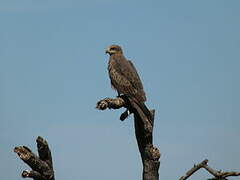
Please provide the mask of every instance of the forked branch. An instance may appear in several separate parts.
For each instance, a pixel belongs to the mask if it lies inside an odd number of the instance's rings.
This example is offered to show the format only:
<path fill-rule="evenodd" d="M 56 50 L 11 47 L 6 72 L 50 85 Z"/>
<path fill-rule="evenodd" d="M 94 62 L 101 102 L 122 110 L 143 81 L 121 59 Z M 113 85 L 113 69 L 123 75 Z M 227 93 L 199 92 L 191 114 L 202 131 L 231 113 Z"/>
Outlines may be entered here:
<path fill-rule="evenodd" d="M 135 135 L 137 140 L 138 146 L 142 160 L 143 168 L 143 180 L 159 180 L 159 173 L 158 173 L 160 165 L 159 159 L 161 154 L 157 148 L 153 146 L 152 141 L 152 136 L 154 117 L 154 111 L 155 110 L 151 111 L 152 115 L 152 119 L 148 119 L 135 103 L 123 96 L 121 96 L 114 99 L 110 98 L 106 98 L 98 102 L 96 107 L 101 110 L 110 109 L 118 109 L 122 107 L 127 108 L 127 116 L 129 111 L 134 114 Z M 48 144 L 46 140 L 39 136 L 36 141 L 37 143 L 38 152 L 39 156 L 33 153 L 28 147 L 24 146 L 19 146 L 14 148 L 14 152 L 18 154 L 18 155 L 24 162 L 30 166 L 32 170 L 25 170 L 21 173 L 23 178 L 32 178 L 35 180 L 54 180 L 54 175 L 52 159 L 51 152 L 49 148 Z M 227 177 L 234 176 L 240 176 L 240 172 L 229 172 L 219 171 L 215 170 L 208 166 L 208 160 L 206 159 L 192 168 L 183 176 L 178 180 L 185 180 L 187 179 L 200 169 L 203 168 L 215 177 L 211 180 L 227 180 Z M 126 119 L 126 111 L 123 114 Z"/>
<path fill-rule="evenodd" d="M 21 173 L 23 178 L 32 178 L 35 180 L 54 180 L 54 173 L 53 169 L 51 152 L 48 146 L 47 141 L 40 137 L 37 137 L 37 145 L 38 149 L 39 157 L 31 151 L 28 147 L 24 146 L 15 147 L 14 150 L 22 160 L 32 168 L 32 170 L 25 170 Z M 152 145 L 152 144 L 148 142 L 147 138 L 143 139 L 143 135 L 138 133 L 142 133 L 138 126 L 139 124 L 135 122 L 136 129 L 135 130 L 139 148 L 143 163 L 143 180 L 156 180 L 160 178 L 158 172 L 160 164 L 159 162 L 160 154 L 159 150 Z M 207 159 L 198 164 L 193 166 L 190 170 L 186 172 L 187 173 L 178 180 L 186 180 L 191 176 L 197 171 L 202 168 L 206 170 L 215 177 L 208 180 L 227 180 L 227 177 L 234 176 L 240 176 L 240 172 L 236 172 L 232 171 L 229 172 L 225 171 L 218 171 L 213 169 L 207 164 L 208 160 Z M 134 120 L 137 120 L 136 116 Z"/>
<path fill-rule="evenodd" d="M 18 154 L 18 155 L 24 162 L 30 166 L 32 170 L 24 170 L 22 173 L 22 177 L 25 178 L 32 178 L 35 180 L 54 180 L 54 174 L 52 160 L 51 152 L 48 145 L 47 141 L 43 139 L 43 138 L 39 136 L 36 141 L 37 143 L 37 145 L 39 157 L 31 151 L 28 147 L 24 146 L 19 146 L 14 148 L 14 152 Z"/>
<path fill-rule="evenodd" d="M 197 171 L 202 168 L 203 168 L 208 171 L 208 172 L 214 176 L 215 177 L 210 180 L 227 180 L 227 177 L 234 176 L 240 176 L 240 172 L 229 172 L 219 171 L 215 170 L 208 166 L 208 160 L 206 159 L 200 163 L 196 165 L 188 171 L 187 172 L 184 176 L 183 176 L 178 180 L 185 180 L 187 179 Z"/>

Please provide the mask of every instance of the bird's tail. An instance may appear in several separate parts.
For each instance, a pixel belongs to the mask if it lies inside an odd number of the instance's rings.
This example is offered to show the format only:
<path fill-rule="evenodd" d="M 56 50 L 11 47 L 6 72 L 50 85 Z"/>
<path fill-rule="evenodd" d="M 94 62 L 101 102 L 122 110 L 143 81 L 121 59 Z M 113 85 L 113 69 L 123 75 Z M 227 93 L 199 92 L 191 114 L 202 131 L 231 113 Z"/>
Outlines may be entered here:
<path fill-rule="evenodd" d="M 150 122 L 153 127 L 153 119 L 151 111 L 148 109 L 144 102 L 137 102 L 137 104 L 138 104 L 140 108 L 146 116 L 150 121 Z"/>

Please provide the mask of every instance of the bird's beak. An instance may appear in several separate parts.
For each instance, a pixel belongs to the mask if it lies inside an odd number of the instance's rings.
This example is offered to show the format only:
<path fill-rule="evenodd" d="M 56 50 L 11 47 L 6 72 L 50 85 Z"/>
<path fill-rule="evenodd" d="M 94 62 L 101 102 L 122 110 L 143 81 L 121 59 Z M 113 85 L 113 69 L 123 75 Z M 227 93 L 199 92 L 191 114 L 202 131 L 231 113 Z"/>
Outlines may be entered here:
<path fill-rule="evenodd" d="M 106 54 L 110 53 L 110 48 L 107 48 L 105 51 Z"/>

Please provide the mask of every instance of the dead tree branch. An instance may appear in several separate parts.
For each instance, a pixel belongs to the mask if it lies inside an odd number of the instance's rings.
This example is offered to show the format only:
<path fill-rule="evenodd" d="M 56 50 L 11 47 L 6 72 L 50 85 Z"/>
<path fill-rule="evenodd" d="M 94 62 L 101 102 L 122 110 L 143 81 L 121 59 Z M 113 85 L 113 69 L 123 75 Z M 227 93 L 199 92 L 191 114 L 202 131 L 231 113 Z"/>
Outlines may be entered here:
<path fill-rule="evenodd" d="M 193 174 L 200 169 L 204 167 L 204 165 L 206 165 L 208 161 L 207 159 L 198 164 L 193 166 L 193 168 L 192 168 L 188 171 L 187 171 L 185 175 L 180 178 L 179 180 L 185 180 L 191 176 Z"/>
<path fill-rule="evenodd" d="M 52 160 L 51 152 L 48 146 L 48 144 L 46 140 L 39 136 L 36 141 L 37 143 L 37 145 L 39 157 L 31 151 L 28 147 L 24 146 L 15 147 L 14 150 L 14 152 L 18 154 L 18 155 L 25 163 L 29 165 L 32 169 L 31 171 L 27 170 L 23 171 L 22 173 L 22 177 L 27 178 L 32 178 L 35 180 L 54 180 L 54 174 Z"/>
<path fill-rule="evenodd" d="M 37 139 L 37 144 L 39 157 L 32 152 L 28 147 L 24 146 L 15 147 L 14 150 L 22 160 L 32 168 L 32 170 L 25 170 L 21 173 L 23 178 L 31 178 L 35 180 L 54 180 L 54 174 L 52 160 L 51 152 L 49 148 L 46 140 L 39 136 Z M 137 113 L 134 114 L 135 126 L 135 131 L 139 149 L 142 158 L 143 168 L 143 180 L 159 180 L 159 174 L 158 172 L 160 164 L 159 160 L 160 156 L 159 150 L 152 145 L 149 136 L 145 136 L 144 132 L 144 127 L 141 121 L 140 121 Z M 207 159 L 194 166 L 183 176 L 178 180 L 186 180 L 191 176 L 197 171 L 202 168 L 206 170 L 215 177 L 208 180 L 227 180 L 227 177 L 234 176 L 240 176 L 240 172 L 236 172 L 232 171 L 228 172 L 220 171 L 215 170 L 208 166 L 208 161 Z M 111 100 L 111 103 L 114 102 L 123 104 L 121 100 Z M 119 104 L 117 106 L 121 107 Z"/>
<path fill-rule="evenodd" d="M 124 107 L 132 113 L 134 114 L 135 135 L 137 140 L 138 146 L 142 160 L 143 168 L 143 180 L 158 180 L 159 178 L 159 173 L 158 173 L 160 165 L 159 159 L 160 157 L 160 152 L 157 148 L 153 146 L 152 138 L 154 117 L 154 110 L 150 111 L 152 112 L 152 119 L 148 119 L 146 116 L 136 103 L 130 99 L 124 96 L 121 96 L 114 99 L 110 98 L 106 98 L 98 102 L 96 108 L 100 110 L 104 110 L 108 108 L 111 109 L 118 109 L 122 107 Z M 124 120 L 127 116 L 126 110 L 120 117 L 121 120 Z"/>
<path fill-rule="evenodd" d="M 111 109 L 118 109 L 124 107 L 126 107 L 125 100 L 124 102 L 123 98 L 119 97 L 114 99 L 110 98 L 106 98 L 98 102 L 96 108 L 100 110 L 104 110 L 108 108 Z"/>
<path fill-rule="evenodd" d="M 228 180 L 225 178 L 232 176 L 240 176 L 240 172 L 227 172 L 219 171 L 215 170 L 208 166 L 208 161 L 207 159 L 205 160 L 200 163 L 196 165 L 188 171 L 187 172 L 184 176 L 183 176 L 178 180 L 185 180 L 195 173 L 197 171 L 202 168 L 203 168 L 208 171 L 208 172 L 214 176 L 215 177 L 210 180 Z"/>

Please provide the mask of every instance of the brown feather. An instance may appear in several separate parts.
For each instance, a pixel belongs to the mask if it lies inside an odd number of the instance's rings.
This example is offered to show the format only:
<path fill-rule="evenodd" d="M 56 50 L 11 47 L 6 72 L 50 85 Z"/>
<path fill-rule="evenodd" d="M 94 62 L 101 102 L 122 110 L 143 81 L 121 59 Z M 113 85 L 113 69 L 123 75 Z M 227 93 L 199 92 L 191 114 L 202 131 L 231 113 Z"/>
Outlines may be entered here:
<path fill-rule="evenodd" d="M 116 45 L 113 45 L 109 47 L 106 51 L 110 56 L 109 60 L 108 65 L 109 76 L 111 81 L 111 86 L 117 91 L 119 95 L 123 94 L 130 98 L 135 102 L 137 103 L 140 108 L 152 123 L 152 117 L 151 113 L 144 103 L 146 100 L 146 98 L 142 83 L 137 71 L 132 62 L 128 60 L 124 57 L 123 52 L 120 46 Z"/>
<path fill-rule="evenodd" d="M 142 83 L 138 74 L 135 67 L 134 66 L 131 61 L 126 60 L 122 53 L 118 53 L 120 54 L 115 54 L 111 55 L 109 60 L 108 67 L 109 75 L 111 82 L 112 87 L 117 90 L 119 94 L 123 94 L 135 99 L 140 103 L 141 102 L 145 102 L 146 98 Z"/>

